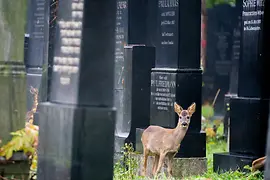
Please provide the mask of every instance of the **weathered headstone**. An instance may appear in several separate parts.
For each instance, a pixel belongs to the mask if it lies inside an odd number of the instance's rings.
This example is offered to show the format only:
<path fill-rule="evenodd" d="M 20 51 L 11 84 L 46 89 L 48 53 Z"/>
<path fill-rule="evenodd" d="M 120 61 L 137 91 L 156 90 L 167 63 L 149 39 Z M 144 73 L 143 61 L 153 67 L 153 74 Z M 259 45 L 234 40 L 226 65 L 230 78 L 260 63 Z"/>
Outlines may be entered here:
<path fill-rule="evenodd" d="M 47 67 L 46 62 L 48 58 L 48 46 L 49 28 L 50 0 L 29 0 L 28 19 L 27 29 L 29 37 L 28 40 L 27 54 L 25 62 L 26 66 L 27 76 L 27 110 L 31 110 L 33 103 L 32 95 L 29 90 L 31 86 L 40 89 L 43 69 Z"/>
<path fill-rule="evenodd" d="M 214 171 L 225 171 L 238 168 L 243 169 L 244 165 L 250 165 L 254 159 L 264 156 L 265 152 L 267 130 L 269 107 L 270 90 L 267 86 L 270 79 L 270 73 L 268 68 L 270 64 L 267 57 L 268 53 L 266 49 L 266 40 L 269 35 L 267 35 L 267 28 L 265 29 L 267 22 L 263 23 L 264 19 L 269 18 L 263 11 L 269 7 L 264 6 L 266 1 L 260 0 L 255 0 L 251 1 L 242 1 L 242 34 L 241 51 L 239 65 L 238 88 L 238 97 L 234 97 L 230 99 L 230 136 L 229 153 L 214 154 Z"/>
<path fill-rule="evenodd" d="M 145 0 L 117 0 L 116 26 L 116 30 L 115 59 L 115 76 L 114 85 L 115 89 L 114 94 L 114 106 L 116 107 L 117 111 L 116 125 L 115 136 L 116 152 L 120 152 L 121 148 L 129 135 L 131 126 L 131 122 L 123 117 L 126 113 L 124 111 L 124 72 L 125 70 L 124 65 L 126 60 L 124 53 L 124 46 L 128 44 L 146 44 L 146 12 L 147 4 Z M 148 67 L 142 66 L 142 68 L 147 68 Z M 140 11 L 137 10 L 140 9 Z"/>
<path fill-rule="evenodd" d="M 220 4 L 207 9 L 207 39 L 206 58 L 204 71 L 203 78 L 204 83 L 203 92 L 203 101 L 210 101 L 211 104 L 219 88 L 220 92 L 216 100 L 215 107 L 215 114 L 224 114 L 224 96 L 229 90 L 230 74 L 232 67 L 232 63 L 231 59 L 233 39 L 233 34 L 235 25 L 234 22 L 235 12 L 235 8 L 229 4 Z"/>
<path fill-rule="evenodd" d="M 20 1 L 12 0 L 6 1 L 4 0 L 0 0 L 1 13 L 0 24 L 0 36 L 1 40 L 0 49 L 0 89 L 1 93 L 0 98 L 0 125 L 1 129 L 0 134 L 0 140 L 2 141 L 2 145 L 6 143 L 10 138 L 10 132 L 15 131 L 24 127 L 25 123 L 26 105 L 26 85 L 25 87 L 26 80 L 25 76 L 24 53 L 24 37 L 26 18 L 27 1 L 25 0 Z"/>
<path fill-rule="evenodd" d="M 157 10 L 155 10 L 157 19 L 156 36 L 152 42 L 156 43 L 156 64 L 151 73 L 151 109 L 150 124 L 170 128 L 175 128 L 178 122 L 178 117 L 173 108 L 173 103 L 176 102 L 180 104 L 183 108 L 187 108 L 192 102 L 196 102 L 197 106 L 196 111 L 192 118 L 188 132 L 182 144 L 179 152 L 177 156 L 188 157 L 205 157 L 205 133 L 200 133 L 201 127 L 201 99 L 202 77 L 202 72 L 200 68 L 200 45 L 201 5 L 200 1 L 191 0 L 191 1 L 178 0 L 170 1 L 159 0 L 156 6 Z M 139 143 L 143 129 L 137 129 L 137 143 Z M 141 148 L 140 144 L 136 145 Z"/>
<path fill-rule="evenodd" d="M 112 179 L 113 171 L 114 133 L 115 110 L 113 106 L 114 62 L 116 1 L 112 0 L 90 0 L 86 1 L 80 0 L 67 0 L 63 1 L 59 1 L 58 7 L 57 22 L 54 45 L 53 64 L 53 68 L 50 91 L 49 102 L 40 103 L 40 123 L 38 161 L 38 180 L 57 179 L 83 180 L 94 179 Z"/>

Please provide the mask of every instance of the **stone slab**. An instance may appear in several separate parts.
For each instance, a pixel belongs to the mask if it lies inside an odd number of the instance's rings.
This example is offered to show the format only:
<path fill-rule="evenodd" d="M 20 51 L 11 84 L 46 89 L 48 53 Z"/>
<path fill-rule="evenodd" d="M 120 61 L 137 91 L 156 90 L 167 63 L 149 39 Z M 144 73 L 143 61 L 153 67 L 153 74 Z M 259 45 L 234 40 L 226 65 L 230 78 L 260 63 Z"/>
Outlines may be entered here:
<path fill-rule="evenodd" d="M 173 176 L 177 178 L 181 178 L 191 176 L 201 175 L 205 173 L 207 170 L 207 158 L 203 157 L 205 158 L 174 158 L 173 163 Z M 133 157 L 138 161 L 139 165 L 139 166 L 137 169 L 138 176 L 139 175 L 141 175 L 142 166 L 143 162 L 143 155 L 141 154 L 134 154 Z M 148 163 L 146 175 L 148 176 L 146 177 L 152 177 L 152 169 L 154 158 L 155 157 L 150 156 L 148 159 Z M 167 174 L 167 167 L 165 167 L 166 165 L 161 169 L 161 172 L 165 172 L 166 176 Z"/>

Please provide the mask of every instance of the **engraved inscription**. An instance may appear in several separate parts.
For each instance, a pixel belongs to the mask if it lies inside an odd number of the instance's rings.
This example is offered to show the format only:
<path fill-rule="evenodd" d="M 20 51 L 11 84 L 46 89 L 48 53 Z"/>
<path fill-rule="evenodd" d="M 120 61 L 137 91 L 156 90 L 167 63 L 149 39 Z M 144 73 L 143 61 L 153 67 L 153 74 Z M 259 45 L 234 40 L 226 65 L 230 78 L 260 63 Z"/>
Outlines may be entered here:
<path fill-rule="evenodd" d="M 117 3 L 116 23 L 115 36 L 115 83 L 115 87 L 118 88 L 123 89 L 123 80 L 124 62 L 124 46 L 125 46 L 127 42 L 128 22 L 128 1 L 126 0 L 118 0 Z"/>
<path fill-rule="evenodd" d="M 54 57 L 53 61 L 54 61 L 53 71 L 58 73 L 60 76 L 60 83 L 63 85 L 69 85 L 71 80 L 71 75 L 73 74 L 77 74 L 79 70 L 80 57 L 81 45 L 82 23 L 83 13 L 83 7 L 84 5 L 83 0 L 73 0 L 71 6 L 71 16 L 72 18 L 68 21 L 61 20 L 59 22 L 58 20 L 58 24 L 60 32 L 60 53 L 55 56 Z"/>
<path fill-rule="evenodd" d="M 152 104 L 156 106 L 157 110 L 163 111 L 167 111 L 172 107 L 175 100 L 176 95 L 173 92 L 176 86 L 176 82 L 169 79 L 169 75 L 165 74 L 162 74 L 157 76 L 157 79 L 153 80 L 151 80 L 151 94 Z"/>
<path fill-rule="evenodd" d="M 243 0 L 243 10 L 242 14 L 243 18 L 243 25 L 244 31 L 257 31 L 261 30 L 261 17 L 264 13 L 263 9 L 264 5 L 264 0 Z"/>
<path fill-rule="evenodd" d="M 125 32 L 127 31 L 126 23 L 125 21 L 127 17 L 124 16 L 127 16 L 127 1 L 118 1 L 117 3 L 117 7 L 116 24 L 116 42 L 115 57 L 115 61 L 124 61 L 124 46 L 126 43 L 126 36 Z"/>
<path fill-rule="evenodd" d="M 175 67 L 179 65 L 175 62 L 177 62 L 178 56 L 178 43 L 179 37 L 178 39 L 179 29 L 179 24 L 178 20 L 179 16 L 179 1 L 177 0 L 158 0 L 157 23 L 158 27 L 157 32 L 157 38 L 158 38 L 156 47 L 157 57 L 157 65 L 160 65 L 164 67 Z"/>
<path fill-rule="evenodd" d="M 162 46 L 174 45 L 175 43 L 175 33 L 177 33 L 177 22 L 176 24 L 177 18 L 177 11 L 179 3 L 178 0 L 159 0 L 160 17 L 161 35 L 161 42 L 160 42 Z"/>
<path fill-rule="evenodd" d="M 43 39 L 44 37 L 45 18 L 45 0 L 35 0 L 35 2 L 33 3 L 35 6 L 33 17 L 34 20 L 33 21 L 34 31 L 32 33 L 33 38 L 38 39 Z"/>

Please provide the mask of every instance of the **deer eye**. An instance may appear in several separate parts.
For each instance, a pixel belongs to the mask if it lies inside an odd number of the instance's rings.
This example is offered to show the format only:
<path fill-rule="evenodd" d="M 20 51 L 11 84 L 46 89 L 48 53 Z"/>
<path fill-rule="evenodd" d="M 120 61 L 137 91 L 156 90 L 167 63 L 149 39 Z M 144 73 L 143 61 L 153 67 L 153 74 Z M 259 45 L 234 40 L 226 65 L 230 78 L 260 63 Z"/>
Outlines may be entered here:
<path fill-rule="evenodd" d="M 187 115 L 187 119 L 190 119 L 189 115 L 188 117 Z"/>
<path fill-rule="evenodd" d="M 181 119 L 182 119 L 182 116 L 178 117 Z"/>

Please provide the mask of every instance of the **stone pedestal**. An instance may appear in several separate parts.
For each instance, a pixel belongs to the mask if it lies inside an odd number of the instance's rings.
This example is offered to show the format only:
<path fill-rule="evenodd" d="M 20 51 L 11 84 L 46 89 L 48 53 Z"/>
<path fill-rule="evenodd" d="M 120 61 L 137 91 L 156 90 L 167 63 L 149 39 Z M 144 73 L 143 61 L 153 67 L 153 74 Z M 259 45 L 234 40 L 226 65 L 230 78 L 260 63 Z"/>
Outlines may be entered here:
<path fill-rule="evenodd" d="M 268 85 L 270 78 L 270 73 L 268 69 L 270 65 L 267 57 L 269 57 L 266 42 L 267 36 L 267 22 L 264 20 L 269 18 L 268 14 L 263 14 L 268 7 L 264 1 L 258 1 L 256 5 L 244 2 L 240 4 L 243 5 L 242 16 L 242 28 L 241 32 L 242 36 L 240 61 L 239 62 L 238 91 L 238 96 L 230 99 L 230 138 L 229 153 L 225 154 L 220 153 L 214 154 L 214 167 L 217 172 L 224 171 L 237 167 L 241 169 L 246 165 L 251 165 L 252 161 L 265 155 L 266 138 L 268 122 L 269 104 L 270 91 Z M 258 22 L 254 24 L 249 23 L 254 21 Z M 255 12 L 255 15 L 249 16 Z"/>
<path fill-rule="evenodd" d="M 203 158 L 174 158 L 173 163 L 173 177 L 178 178 L 184 178 L 190 176 L 194 176 L 203 175 L 207 170 L 207 159 L 202 157 Z M 137 172 L 140 176 L 143 165 L 143 157 L 142 155 L 134 154 L 135 155 L 131 155 L 136 159 L 139 166 L 138 167 Z M 151 177 L 152 175 L 152 168 L 154 161 L 154 157 L 150 156 L 148 160 L 148 164 L 146 172 L 146 176 Z M 164 172 L 167 176 L 167 167 L 165 166 L 166 167 L 162 167 L 161 172 L 162 173 Z"/>

